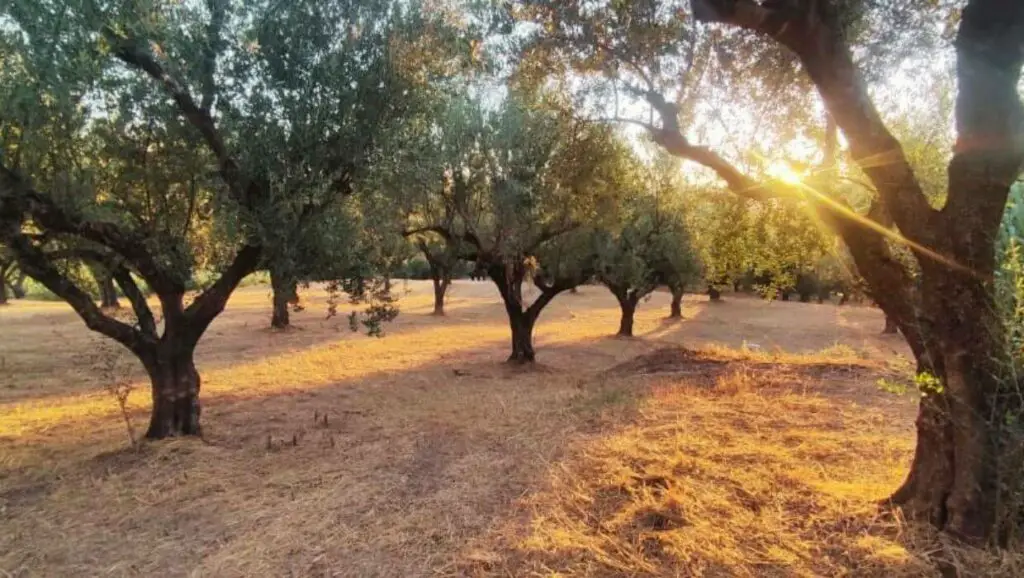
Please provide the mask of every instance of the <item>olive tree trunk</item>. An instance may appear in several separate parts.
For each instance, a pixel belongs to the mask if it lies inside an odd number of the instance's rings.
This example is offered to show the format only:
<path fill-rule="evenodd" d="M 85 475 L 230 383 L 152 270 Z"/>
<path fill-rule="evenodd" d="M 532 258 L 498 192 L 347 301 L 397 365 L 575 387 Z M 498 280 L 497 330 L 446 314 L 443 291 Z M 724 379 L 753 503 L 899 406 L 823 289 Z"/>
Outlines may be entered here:
<path fill-rule="evenodd" d="M 842 30 L 839 13 L 833 3 L 815 3 L 813 8 L 795 9 L 788 3 L 762 3 L 731 0 L 692 0 L 695 19 L 738 27 L 773 39 L 794 53 L 823 99 L 830 121 L 844 133 L 851 154 L 879 193 L 867 217 L 877 226 L 898 228 L 909 241 L 922 273 L 918 284 L 891 255 L 883 235 L 821 204 L 815 207 L 843 237 L 872 296 L 887 315 L 892 317 L 913 351 L 920 370 L 935 377 L 921 381 L 923 395 L 919 411 L 917 449 L 906 482 L 891 498 L 909 517 L 928 520 L 953 535 L 975 543 L 1005 543 L 1012 536 L 1021 536 L 1024 487 L 1024 417 L 1020 384 L 1010 370 L 1003 326 L 997 312 L 992 284 L 995 262 L 994 242 L 1009 191 L 1024 162 L 1024 112 L 1018 88 L 1024 57 L 1024 3 L 1001 0 L 969 0 L 963 10 L 955 43 L 957 55 L 956 144 L 949 166 L 946 200 L 941 210 L 932 207 L 901 147 L 877 111 Z M 666 126 L 654 138 L 672 153 L 712 167 L 734 192 L 754 198 L 772 195 L 717 154 L 689 143 L 679 129 L 676 110 L 649 96 Z"/>
<path fill-rule="evenodd" d="M 618 336 L 629 337 L 633 336 L 634 319 L 637 303 L 635 298 L 628 297 L 619 300 L 621 313 L 619 329 L 617 333 Z"/>
<path fill-rule="evenodd" d="M 201 435 L 199 397 L 201 380 L 194 361 L 194 346 L 189 339 L 176 339 L 172 336 L 165 335 L 156 349 L 151 355 L 144 356 L 143 363 L 151 382 L 152 408 L 150 424 L 144 436 L 150 439 L 158 439 L 175 436 Z"/>
<path fill-rule="evenodd" d="M 434 301 L 433 315 L 438 316 L 445 316 L 445 300 L 446 294 L 451 282 L 450 277 L 434 274 L 432 278 Z"/>
<path fill-rule="evenodd" d="M 671 287 L 671 296 L 670 313 L 669 318 L 674 319 L 682 319 L 682 314 L 681 304 L 684 294 L 684 287 Z"/>
<path fill-rule="evenodd" d="M 509 317 L 511 332 L 511 353 L 507 360 L 510 363 L 524 364 L 535 362 L 535 354 L 532 341 L 536 317 L 524 311 L 516 313 L 510 313 Z"/>
<path fill-rule="evenodd" d="M 887 335 L 894 334 L 898 334 L 898 326 L 895 320 L 891 316 L 887 315 L 885 317 L 885 324 L 882 333 Z"/>
<path fill-rule="evenodd" d="M 270 272 L 272 293 L 272 302 L 273 306 L 271 322 L 271 327 L 277 329 L 285 329 L 290 327 L 290 314 L 289 305 L 297 300 L 298 281 L 292 276 L 272 268 Z"/>
<path fill-rule="evenodd" d="M 511 352 L 506 362 L 517 364 L 530 364 L 536 361 L 533 343 L 533 332 L 537 319 L 544 308 L 560 293 L 573 287 L 577 283 L 564 280 L 546 283 L 534 276 L 534 283 L 541 293 L 529 306 L 523 301 L 522 286 L 526 272 L 521 264 L 510 265 L 498 262 L 487 266 L 487 274 L 495 284 L 503 301 L 511 329 Z"/>
<path fill-rule="evenodd" d="M 121 305 L 118 298 L 118 293 L 112 277 L 108 275 L 101 277 L 98 281 L 102 308 L 119 309 Z"/>
<path fill-rule="evenodd" d="M 25 299 L 27 292 L 24 286 L 26 276 L 24 272 L 19 271 L 19 273 L 15 281 L 11 283 L 11 288 L 13 295 L 16 299 Z"/>

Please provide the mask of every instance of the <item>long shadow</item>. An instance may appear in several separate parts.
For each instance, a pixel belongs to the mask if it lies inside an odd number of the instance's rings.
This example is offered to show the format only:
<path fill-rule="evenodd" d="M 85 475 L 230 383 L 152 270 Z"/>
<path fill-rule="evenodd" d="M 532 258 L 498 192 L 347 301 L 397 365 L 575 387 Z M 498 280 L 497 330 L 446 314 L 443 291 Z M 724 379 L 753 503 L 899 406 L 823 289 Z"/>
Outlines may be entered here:
<path fill-rule="evenodd" d="M 141 451 L 118 450 L 116 415 L 91 416 L 68 431 L 52 430 L 35 440 L 41 462 L 58 466 L 40 481 L 37 477 L 4 492 L 5 516 L 20 529 L 17 536 L 0 541 L 0 565 L 34 564 L 51 576 L 72 573 L 90 574 L 124 563 L 143 573 L 326 574 L 342 568 L 351 575 L 425 576 L 446 569 L 464 546 L 518 513 L 513 501 L 539 486 L 557 466 L 567 446 L 582 433 L 614 436 L 622 424 L 602 418 L 611 406 L 617 414 L 631 412 L 649 393 L 628 385 L 607 384 L 598 377 L 610 366 L 659 346 L 659 340 L 592 337 L 565 344 L 554 333 L 537 343 L 541 370 L 524 370 L 502 364 L 508 346 L 506 337 L 483 340 L 450 356 L 437 355 L 400 368 L 375 371 L 349 378 L 275 389 L 221 390 L 203 396 L 208 445 L 176 442 L 146 444 Z M 453 310 L 448 322 L 463 330 L 485 325 L 468 321 Z M 499 304 L 481 303 L 461 310 L 466 314 L 501 308 Z M 172 548 L 137 548 L 133 544 L 173 544 Z M 60 540 L 65 535 L 81 536 L 73 541 Z M 18 471 L 1 476 L 12 482 Z M 683 330 L 689 319 L 669 331 Z"/>
<path fill-rule="evenodd" d="M 122 352 L 114 343 L 101 335 L 90 332 L 71 311 L 63 311 L 19 320 L 16 325 L 6 326 L 9 335 L 16 329 L 38 335 L 38 331 L 52 331 L 59 335 L 51 338 L 65 345 L 50 351 L 47 365 L 18 367 L 19 346 L 12 347 L 4 362 L 8 371 L 19 374 L 0 398 L 0 408 L 76 395 L 102 395 L 105 384 L 88 377 L 83 378 L 83 368 L 96 364 L 95 344 L 110 343 L 113 354 L 124 359 L 116 364 L 127 368 L 118 375 L 129 372 L 141 379 L 144 375 L 140 364 L 130 353 Z M 322 312 L 308 310 L 293 317 L 293 328 L 283 331 L 270 330 L 263 315 L 258 318 L 240 312 L 252 307 L 229 307 L 228 311 L 214 322 L 198 345 L 196 356 L 197 366 L 202 375 L 283 354 L 294 355 L 331 344 L 356 344 L 363 339 L 377 339 L 350 330 L 345 309 L 332 319 L 325 319 Z M 432 326 L 459 327 L 469 332 L 494 324 L 496 315 L 505 315 L 499 302 L 490 303 L 477 299 L 460 299 L 449 305 L 446 317 L 436 317 L 416 310 L 400 314 L 398 323 L 384 326 L 384 339 L 408 335 Z M 61 382 L 61 388 L 53 390 L 41 390 L 37 382 L 46 380 Z M 17 387 L 18 382 L 27 382 L 32 389 L 20 393 Z M 0 331 L 1 340 L 5 331 Z"/>
<path fill-rule="evenodd" d="M 72 572 L 90 574 L 123 562 L 144 573 L 184 574 L 199 570 L 223 548 L 225 557 L 209 573 L 238 564 L 235 550 L 248 551 L 248 541 L 277 535 L 259 549 L 272 552 L 270 573 L 322 574 L 319 568 L 344 568 L 353 575 L 425 576 L 445 559 L 453 559 L 469 537 L 483 534 L 496 520 L 509 514 L 513 500 L 538 483 L 561 453 L 589 416 L 605 403 L 627 404 L 631 398 L 589 400 L 590 390 L 576 388 L 565 366 L 531 372 L 502 363 L 507 345 L 505 338 L 477 343 L 449 358 L 434 358 L 396 370 L 377 371 L 353 378 L 273 391 L 221 392 L 203 396 L 207 445 L 172 441 L 143 445 L 139 452 L 123 447 L 116 415 L 95 416 L 15 442 L 23 449 L 14 461 L 23 465 L 3 473 L 5 518 L 19 527 L 18 535 L 0 541 L 0 567 L 28 567 L 53 576 Z M 135 548 L 122 538 L 129 527 L 132 541 L 175 544 L 172 550 Z M 350 528 L 346 539 L 325 539 L 331 532 L 318 521 L 326 515 L 332 528 Z M 60 541 L 67 532 L 77 536 L 74 541 Z M 144 420 L 145 411 L 135 411 L 132 417 Z M 235 573 L 248 573 L 244 564 Z"/>

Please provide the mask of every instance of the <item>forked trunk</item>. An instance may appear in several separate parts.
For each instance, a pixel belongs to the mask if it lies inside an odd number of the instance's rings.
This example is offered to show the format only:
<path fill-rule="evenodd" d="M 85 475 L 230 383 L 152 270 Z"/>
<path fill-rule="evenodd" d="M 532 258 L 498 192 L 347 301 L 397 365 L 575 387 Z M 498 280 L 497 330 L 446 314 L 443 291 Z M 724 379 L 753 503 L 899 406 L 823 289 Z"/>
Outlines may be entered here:
<path fill-rule="evenodd" d="M 424 244 L 421 249 L 429 265 L 434 294 L 434 304 L 433 315 L 438 316 L 445 316 L 444 306 L 446 294 L 451 282 L 452 274 L 450 267 L 447 266 L 447 262 L 433 256 Z"/>
<path fill-rule="evenodd" d="M 672 295 L 669 318 L 678 319 L 682 319 L 681 306 L 681 302 L 684 295 L 684 290 L 681 286 L 677 288 L 671 288 Z"/>
<path fill-rule="evenodd" d="M 284 329 L 290 327 L 290 315 L 289 304 L 295 301 L 297 296 L 297 281 L 290 276 L 282 273 L 277 273 L 272 269 L 270 274 L 271 278 L 273 309 L 271 323 L 271 327 L 278 329 Z"/>
<path fill-rule="evenodd" d="M 526 312 L 521 312 L 516 315 L 510 315 L 510 323 L 512 334 L 511 345 L 512 343 L 512 352 L 507 361 L 510 363 L 532 363 L 536 360 L 532 342 L 532 334 L 535 322 L 535 319 Z"/>
<path fill-rule="evenodd" d="M 144 363 L 151 381 L 153 405 L 150 424 L 145 437 L 151 439 L 160 439 L 168 437 L 200 435 L 200 405 L 199 401 L 200 377 L 195 367 L 193 356 L 195 348 L 164 341 L 160 346 L 158 353 Z"/>
<path fill-rule="evenodd" d="M 634 317 L 638 300 L 631 295 L 626 294 L 624 295 L 616 295 L 620 306 L 621 313 L 619 329 L 617 335 L 624 337 L 633 337 Z"/>
<path fill-rule="evenodd" d="M 438 276 L 434 276 L 432 280 L 433 281 L 434 297 L 434 304 L 433 315 L 438 316 L 445 316 L 445 311 L 444 306 L 446 293 L 450 283 L 450 280 L 446 278 L 442 278 Z"/>

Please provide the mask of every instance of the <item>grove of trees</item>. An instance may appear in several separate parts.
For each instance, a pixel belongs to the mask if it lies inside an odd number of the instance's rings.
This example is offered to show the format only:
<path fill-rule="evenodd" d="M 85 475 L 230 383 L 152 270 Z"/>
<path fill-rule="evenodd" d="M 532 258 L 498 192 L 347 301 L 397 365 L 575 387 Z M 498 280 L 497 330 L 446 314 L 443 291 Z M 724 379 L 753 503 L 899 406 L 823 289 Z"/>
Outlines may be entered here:
<path fill-rule="evenodd" d="M 69 304 L 88 328 L 118 342 L 138 358 L 153 386 L 149 438 L 200 434 L 200 374 L 193 357 L 197 345 L 244 278 L 258 271 L 270 274 L 273 327 L 290 326 L 289 307 L 303 283 L 320 282 L 365 310 L 370 334 L 397 313 L 390 281 L 414 255 L 425 260 L 434 286 L 434 314 L 444 315 L 446 294 L 460 267 L 483 271 L 495 285 L 509 319 L 511 363 L 535 362 L 533 330 L 544 308 L 559 295 L 591 280 L 607 287 L 622 308 L 618 335 L 631 336 L 636 307 L 660 285 L 672 291 L 671 317 L 680 317 L 683 291 L 753 288 L 765 295 L 810 300 L 861 286 L 911 347 L 922 379 L 916 454 L 905 482 L 888 501 L 966 541 L 1003 543 L 1019 533 L 1024 499 L 1024 407 L 1021 376 L 1020 188 L 1006 208 L 1024 165 L 1023 59 L 1024 3 L 1017 0 L 519 0 L 515 2 L 272 0 L 11 0 L 0 13 L 0 305 L 25 294 L 26 280 Z M 916 76 L 929 78 L 931 105 L 908 107 L 900 92 Z"/>

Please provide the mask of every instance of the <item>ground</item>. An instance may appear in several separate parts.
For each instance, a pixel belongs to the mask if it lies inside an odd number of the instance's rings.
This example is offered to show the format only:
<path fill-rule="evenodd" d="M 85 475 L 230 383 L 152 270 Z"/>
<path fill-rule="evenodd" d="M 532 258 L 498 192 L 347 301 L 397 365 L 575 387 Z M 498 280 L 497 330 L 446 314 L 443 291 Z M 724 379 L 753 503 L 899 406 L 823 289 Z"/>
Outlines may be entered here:
<path fill-rule="evenodd" d="M 433 317 L 429 283 L 405 283 L 400 316 L 380 339 L 350 332 L 344 315 L 325 320 L 325 295 L 310 290 L 290 332 L 270 332 L 268 288 L 240 289 L 199 347 L 205 439 L 148 443 L 132 449 L 110 384 L 136 385 L 127 402 L 136 433 L 145 428 L 149 394 L 136 363 L 92 334 L 61 303 L 19 302 L 0 311 L 0 576 L 605 576 L 636 575 L 693 576 L 931 575 L 936 543 L 874 505 L 901 483 L 913 449 L 914 394 L 889 393 L 908 376 L 907 350 L 899 338 L 880 335 L 884 319 L 875 308 L 775 302 L 736 296 L 714 304 L 701 295 L 686 296 L 683 322 L 667 321 L 668 294 L 659 293 L 638 309 L 635 339 L 614 338 L 618 312 L 613 298 L 599 286 L 560 296 L 542 315 L 537 331 L 537 368 L 508 367 L 509 333 L 495 289 L 485 282 L 457 281 L 444 318 Z M 1021 568 L 1008 558 L 1001 569 Z"/>

